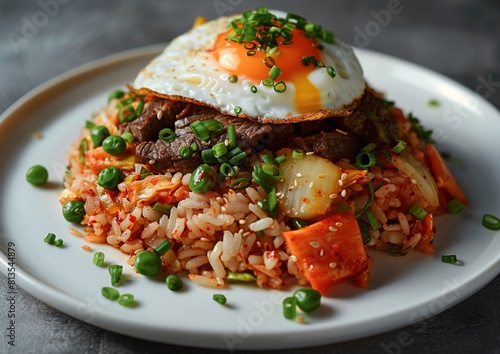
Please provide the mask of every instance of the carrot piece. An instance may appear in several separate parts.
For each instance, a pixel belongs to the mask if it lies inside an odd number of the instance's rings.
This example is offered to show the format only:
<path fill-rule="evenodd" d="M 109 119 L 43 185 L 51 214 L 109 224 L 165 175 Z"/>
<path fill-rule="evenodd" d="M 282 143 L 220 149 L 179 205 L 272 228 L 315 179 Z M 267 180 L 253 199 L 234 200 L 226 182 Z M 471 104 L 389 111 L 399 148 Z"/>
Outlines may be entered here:
<path fill-rule="evenodd" d="M 437 186 L 447 191 L 452 198 L 456 198 L 465 205 L 469 205 L 469 201 L 460 187 L 446 164 L 440 154 L 436 149 L 434 145 L 427 143 L 425 146 L 426 153 L 430 161 L 430 168 L 433 175 L 436 181 Z"/>
<path fill-rule="evenodd" d="M 366 271 L 369 267 L 368 260 L 358 223 L 353 212 L 350 210 L 345 212 L 334 214 L 309 226 L 296 230 L 283 232 L 284 237 L 291 252 L 297 259 L 297 265 L 313 288 L 323 293 L 333 284 L 343 279 L 354 276 Z"/>

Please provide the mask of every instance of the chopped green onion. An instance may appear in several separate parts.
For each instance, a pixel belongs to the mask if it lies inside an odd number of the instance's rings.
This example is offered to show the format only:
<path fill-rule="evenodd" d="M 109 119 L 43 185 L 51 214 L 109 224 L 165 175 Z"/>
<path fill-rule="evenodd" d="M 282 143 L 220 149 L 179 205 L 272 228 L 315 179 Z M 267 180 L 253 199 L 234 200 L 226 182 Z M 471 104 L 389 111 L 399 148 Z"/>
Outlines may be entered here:
<path fill-rule="evenodd" d="M 297 299 L 294 297 L 285 297 L 283 301 L 283 316 L 287 319 L 288 319 L 292 320 L 296 318 L 297 314 Z"/>
<path fill-rule="evenodd" d="M 364 245 L 368 244 L 371 240 L 371 237 L 369 232 L 370 228 L 370 226 L 368 223 L 361 221 L 358 220 L 358 224 L 360 229 L 361 234 L 363 243 Z"/>
<path fill-rule="evenodd" d="M 127 131 L 126 131 L 122 133 L 121 136 L 128 144 L 132 143 L 134 139 L 135 138 L 133 134 Z"/>
<path fill-rule="evenodd" d="M 106 255 L 102 252 L 95 252 L 93 256 L 93 264 L 100 267 L 101 266 L 104 264 L 105 256 Z"/>
<path fill-rule="evenodd" d="M 108 97 L 108 102 L 109 102 L 113 99 L 118 99 L 124 96 L 125 94 L 124 92 L 120 90 L 116 90 L 116 91 L 111 92 Z"/>
<path fill-rule="evenodd" d="M 276 80 L 282 73 L 281 69 L 275 65 L 270 69 L 270 70 L 268 74 L 273 80 Z"/>
<path fill-rule="evenodd" d="M 196 142 L 194 142 L 190 144 L 190 148 L 192 151 L 196 151 L 198 150 L 198 146 Z"/>
<path fill-rule="evenodd" d="M 244 189 L 250 186 L 251 185 L 251 181 L 249 178 L 245 178 L 243 177 L 235 180 L 231 183 L 230 188 L 234 190 L 239 190 Z"/>
<path fill-rule="evenodd" d="M 96 126 L 94 122 L 89 120 L 87 120 L 85 124 L 85 128 L 89 129 L 89 130 L 95 127 Z"/>
<path fill-rule="evenodd" d="M 166 204 L 158 202 L 157 202 L 153 205 L 152 209 L 161 213 L 168 215 L 170 214 L 170 212 L 174 205 L 172 204 Z"/>
<path fill-rule="evenodd" d="M 85 154 L 84 154 L 88 149 L 88 144 L 86 139 L 82 139 L 79 144 L 79 160 L 81 164 L 85 164 Z"/>
<path fill-rule="evenodd" d="M 196 121 L 192 123 L 189 126 L 192 131 L 199 140 L 204 141 L 208 139 L 210 137 L 208 129 L 203 125 L 201 121 Z"/>
<path fill-rule="evenodd" d="M 406 142 L 399 140 L 397 144 L 390 150 L 395 153 L 400 153 L 405 150 L 406 146 Z"/>
<path fill-rule="evenodd" d="M 489 214 L 484 214 L 482 218 L 482 225 L 487 228 L 494 231 L 500 230 L 500 218 L 496 217 L 495 215 Z"/>
<path fill-rule="evenodd" d="M 449 263 L 453 264 L 457 263 L 457 259 L 456 255 L 442 255 L 441 258 L 442 262 L 447 263 Z"/>
<path fill-rule="evenodd" d="M 267 77 L 263 79 L 262 80 L 262 84 L 267 87 L 272 87 L 274 84 L 274 80 L 272 78 L 268 77 Z"/>
<path fill-rule="evenodd" d="M 171 249 L 172 245 L 173 244 L 166 239 L 165 238 L 162 242 L 153 249 L 153 252 L 160 257 L 164 254 Z"/>
<path fill-rule="evenodd" d="M 286 85 L 284 81 L 278 81 L 274 86 L 274 91 L 278 93 L 282 93 L 286 92 Z"/>
<path fill-rule="evenodd" d="M 256 86 L 254 85 L 252 85 L 251 88 L 251 92 L 253 93 L 257 93 L 258 90 Z"/>
<path fill-rule="evenodd" d="M 295 218 L 291 220 L 291 221 L 295 229 L 297 229 L 297 230 L 305 227 L 311 224 L 310 223 L 308 220 L 299 219 L 295 219 Z"/>
<path fill-rule="evenodd" d="M 235 106 L 234 108 L 234 112 L 237 116 L 238 115 L 242 112 L 243 109 L 239 106 Z"/>
<path fill-rule="evenodd" d="M 280 155 L 282 156 L 277 156 L 275 159 L 275 161 L 279 164 L 284 163 L 282 162 L 286 161 L 286 156 L 284 155 Z"/>
<path fill-rule="evenodd" d="M 206 149 L 201 151 L 201 155 L 203 160 L 205 164 L 212 165 L 217 164 L 218 161 L 217 160 L 215 157 L 213 152 L 212 149 Z"/>
<path fill-rule="evenodd" d="M 238 76 L 236 75 L 230 75 L 228 79 L 229 82 L 232 83 L 237 83 L 238 81 Z"/>
<path fill-rule="evenodd" d="M 269 210 L 269 202 L 268 204 L 267 200 L 258 200 L 256 203 L 263 211 L 268 212 Z"/>
<path fill-rule="evenodd" d="M 121 265 L 111 265 L 108 267 L 108 271 L 111 277 L 111 284 L 114 286 L 120 282 L 123 268 Z"/>
<path fill-rule="evenodd" d="M 275 161 L 274 157 L 268 154 L 262 154 L 260 157 L 262 161 L 266 164 L 271 164 L 276 165 L 276 161 Z"/>
<path fill-rule="evenodd" d="M 263 230 L 259 230 L 261 231 L 258 231 L 255 233 L 257 237 L 262 237 L 264 234 Z"/>
<path fill-rule="evenodd" d="M 135 305 L 135 299 L 133 295 L 131 294 L 123 294 L 118 297 L 117 302 L 121 305 L 127 307 L 131 307 Z"/>
<path fill-rule="evenodd" d="M 203 126 L 207 129 L 209 133 L 220 133 L 224 128 L 223 124 L 215 119 L 209 119 L 201 122 Z"/>
<path fill-rule="evenodd" d="M 321 301 L 321 293 L 315 289 L 307 288 L 302 288 L 297 290 L 293 293 L 293 297 L 297 300 L 297 305 L 302 311 L 306 312 L 310 312 L 320 307 Z"/>
<path fill-rule="evenodd" d="M 278 217 L 278 206 L 276 192 L 275 188 L 273 187 L 271 191 L 268 195 L 269 215 L 271 217 L 275 219 Z"/>
<path fill-rule="evenodd" d="M 175 132 L 171 129 L 169 128 L 165 128 L 161 130 L 160 131 L 158 135 L 160 139 L 167 142 L 171 142 L 177 137 Z"/>
<path fill-rule="evenodd" d="M 179 154 L 182 158 L 186 158 L 190 156 L 191 155 L 191 151 L 188 147 L 184 146 L 185 147 L 181 147 L 180 151 L 179 149 Z"/>
<path fill-rule="evenodd" d="M 361 149 L 361 152 L 371 152 L 376 148 L 376 144 L 372 143 L 370 143 L 368 144 Z"/>
<path fill-rule="evenodd" d="M 369 119 L 374 125 L 376 129 L 379 140 L 383 143 L 388 144 L 390 143 L 387 133 L 384 126 L 383 125 L 380 121 L 379 117 L 372 111 L 367 111 L 367 116 Z"/>
<path fill-rule="evenodd" d="M 46 237 L 44 238 L 44 242 L 52 245 L 54 244 L 56 239 L 56 235 L 53 233 L 48 233 Z"/>
<path fill-rule="evenodd" d="M 295 159 L 300 159 L 304 158 L 305 154 L 302 150 L 297 149 L 293 149 L 292 152 L 292 158 Z"/>
<path fill-rule="evenodd" d="M 106 298 L 110 300 L 114 300 L 118 299 L 120 295 L 118 290 L 114 289 L 116 288 L 108 287 L 105 287 L 101 288 L 101 294 Z"/>
<path fill-rule="evenodd" d="M 325 42 L 330 44 L 334 44 L 335 42 L 335 36 L 333 32 L 327 30 L 323 30 L 321 35 L 321 39 Z"/>
<path fill-rule="evenodd" d="M 63 241 L 62 239 L 58 239 L 54 242 L 54 246 L 59 247 L 61 247 L 63 245 Z"/>
<path fill-rule="evenodd" d="M 213 296 L 213 300 L 217 302 L 222 305 L 226 304 L 227 300 L 225 296 L 222 294 L 214 294 Z"/>
<path fill-rule="evenodd" d="M 437 100 L 435 99 L 431 99 L 428 101 L 428 105 L 431 107 L 438 107 L 440 104 L 441 103 Z"/>
<path fill-rule="evenodd" d="M 140 179 L 142 180 L 148 176 L 153 174 L 146 169 L 147 168 L 142 167 L 140 173 Z"/>
<path fill-rule="evenodd" d="M 336 77 L 336 73 L 335 69 L 331 66 L 327 66 L 326 69 L 326 70 L 328 74 L 331 78 L 335 78 Z"/>
<path fill-rule="evenodd" d="M 256 280 L 256 277 L 253 275 L 249 273 L 243 272 L 236 272 L 228 271 L 227 274 L 227 280 L 230 281 L 237 281 L 248 282 L 252 282 Z"/>
<path fill-rule="evenodd" d="M 365 213 L 365 215 L 369 223 L 371 228 L 376 231 L 376 230 L 380 229 L 382 225 L 381 224 L 376 218 L 373 212 L 371 211 L 369 211 Z"/>
<path fill-rule="evenodd" d="M 225 177 L 233 177 L 235 174 L 235 169 L 230 165 L 226 163 L 224 163 L 220 165 L 220 169 L 219 170 L 221 174 Z"/>
<path fill-rule="evenodd" d="M 356 161 L 355 165 L 360 169 L 364 170 L 376 165 L 377 160 L 374 154 L 370 152 L 360 152 L 356 157 Z"/>
<path fill-rule="evenodd" d="M 457 215 L 455 214 L 459 214 L 465 209 L 465 205 L 457 199 L 453 199 L 449 201 L 448 201 L 446 205 L 448 211 L 452 214 Z"/>
<path fill-rule="evenodd" d="M 263 61 L 266 66 L 271 69 L 271 67 L 272 69 L 274 65 L 275 67 L 275 62 L 274 58 L 270 56 L 266 56 Z"/>
<path fill-rule="evenodd" d="M 242 160 L 247 156 L 246 152 L 242 151 L 241 152 L 237 152 L 239 153 L 235 155 L 230 157 L 228 155 L 229 159 L 228 162 L 232 164 L 236 164 L 240 162 Z M 233 150 L 235 150 L 234 148 Z"/>
<path fill-rule="evenodd" d="M 221 143 L 223 142 L 215 144 L 212 148 L 213 156 L 216 158 L 218 158 L 224 155 L 228 152 L 227 146 L 223 143 Z"/>
<path fill-rule="evenodd" d="M 237 143 L 236 138 L 236 129 L 234 124 L 230 124 L 227 128 L 227 132 L 228 136 L 229 146 L 234 148 L 234 146 L 235 148 Z"/>
<path fill-rule="evenodd" d="M 419 220 L 423 220 L 427 215 L 428 213 L 422 208 L 416 205 L 412 205 L 408 210 L 408 213 L 415 217 L 415 218 Z"/>
<path fill-rule="evenodd" d="M 392 159 L 392 155 L 389 151 L 383 150 L 379 150 L 375 152 L 376 160 L 376 164 L 380 166 L 383 166 L 388 164 L 391 163 Z M 383 155 L 384 159 L 382 160 L 380 159 L 379 155 Z"/>
<path fill-rule="evenodd" d="M 141 100 L 138 104 L 136 108 L 134 113 L 135 117 L 139 117 L 142 113 L 144 109 L 144 101 Z"/>

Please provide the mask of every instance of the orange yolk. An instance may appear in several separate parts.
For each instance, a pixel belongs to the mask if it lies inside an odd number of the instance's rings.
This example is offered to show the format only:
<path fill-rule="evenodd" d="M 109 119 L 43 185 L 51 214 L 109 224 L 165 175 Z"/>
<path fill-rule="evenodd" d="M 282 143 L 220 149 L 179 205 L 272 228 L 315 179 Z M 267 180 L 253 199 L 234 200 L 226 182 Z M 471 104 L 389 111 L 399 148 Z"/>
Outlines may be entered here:
<path fill-rule="evenodd" d="M 320 56 L 320 51 L 315 40 L 304 36 L 302 30 L 292 29 L 292 35 L 291 44 L 283 44 L 284 38 L 279 38 L 278 43 L 279 55 L 273 57 L 275 64 L 282 72 L 275 82 L 283 81 L 287 84 L 294 84 L 296 93 L 295 102 L 296 108 L 299 113 L 305 113 L 322 108 L 319 91 L 316 86 L 312 84 L 308 78 L 308 74 L 316 68 L 311 64 L 307 66 L 302 64 L 301 58 L 305 56 L 313 56 L 319 60 Z M 266 58 L 266 51 L 258 51 L 257 42 L 239 43 L 226 39 L 233 29 L 228 30 L 219 35 L 214 46 L 210 51 L 214 58 L 227 73 L 238 76 L 240 81 L 243 76 L 258 83 L 269 75 L 270 68 L 263 62 Z"/>

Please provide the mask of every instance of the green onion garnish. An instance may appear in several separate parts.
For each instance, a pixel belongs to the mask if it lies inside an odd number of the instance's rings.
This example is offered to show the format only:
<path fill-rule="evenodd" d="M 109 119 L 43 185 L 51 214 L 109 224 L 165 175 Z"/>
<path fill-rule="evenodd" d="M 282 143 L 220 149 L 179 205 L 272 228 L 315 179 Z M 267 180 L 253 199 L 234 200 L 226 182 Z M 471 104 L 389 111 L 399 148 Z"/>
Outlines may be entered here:
<path fill-rule="evenodd" d="M 168 215 L 170 214 L 170 212 L 174 205 L 172 204 L 166 204 L 158 202 L 157 202 L 153 205 L 152 209 L 161 213 Z"/>
<path fill-rule="evenodd" d="M 179 149 L 179 154 L 182 158 L 186 158 L 190 156 L 191 155 L 191 151 L 188 147 L 184 146 L 185 147 L 181 147 L 180 151 Z"/>
<path fill-rule="evenodd" d="M 247 155 L 246 152 L 242 151 L 240 152 L 234 156 L 230 157 L 227 158 L 229 158 L 228 161 L 229 163 L 235 165 L 242 161 L 242 160 L 246 158 Z M 235 150 L 234 148 L 233 150 Z"/>
<path fill-rule="evenodd" d="M 365 213 L 365 215 L 370 225 L 370 226 L 373 230 L 377 230 L 381 228 L 382 225 L 381 224 L 376 218 L 373 212 L 371 211 L 369 211 Z"/>
<path fill-rule="evenodd" d="M 249 273 L 244 272 L 240 272 L 236 273 L 237 272 L 228 271 L 227 274 L 227 280 L 230 281 L 234 281 L 251 282 L 256 280 L 256 277 L 253 275 Z"/>
<path fill-rule="evenodd" d="M 121 136 L 128 144 L 132 143 L 135 137 L 134 138 L 133 134 L 127 131 L 126 131 L 122 133 Z"/>
<path fill-rule="evenodd" d="M 54 241 L 54 246 L 59 247 L 61 247 L 63 245 L 63 241 L 62 239 L 58 239 Z"/>
<path fill-rule="evenodd" d="M 219 170 L 221 174 L 225 177 L 233 177 L 235 174 L 235 169 L 230 165 L 226 163 L 222 163 L 224 164 L 221 164 Z"/>
<path fill-rule="evenodd" d="M 208 139 L 210 137 L 208 129 L 203 125 L 201 121 L 196 121 L 192 123 L 189 126 L 192 131 L 199 140 L 204 141 Z"/>
<path fill-rule="evenodd" d="M 111 92 L 108 97 L 108 103 L 113 99 L 118 99 L 124 96 L 125 94 L 124 92 L 120 90 L 116 90 L 116 91 Z"/>
<path fill-rule="evenodd" d="M 190 144 L 190 148 L 192 151 L 196 151 L 198 150 L 198 146 L 196 142 L 194 142 Z"/>
<path fill-rule="evenodd" d="M 256 86 L 254 85 L 252 85 L 251 88 L 251 92 L 253 93 L 257 93 L 258 90 Z"/>
<path fill-rule="evenodd" d="M 272 78 L 268 77 L 267 77 L 263 79 L 262 80 L 262 84 L 267 87 L 272 87 L 274 84 L 274 80 Z"/>
<path fill-rule="evenodd" d="M 237 83 L 238 81 L 238 76 L 236 75 L 230 75 L 228 79 L 229 82 L 232 83 Z"/>
<path fill-rule="evenodd" d="M 390 150 L 395 153 L 400 153 L 405 150 L 406 146 L 406 142 L 399 140 L 397 144 Z"/>
<path fill-rule="evenodd" d="M 222 305 L 224 305 L 227 301 L 226 297 L 222 294 L 214 294 L 213 296 L 213 300 L 217 302 Z"/>
<path fill-rule="evenodd" d="M 260 207 L 263 211 L 268 212 L 269 210 L 269 202 L 268 204 L 267 200 L 258 200 L 256 203 L 256 205 Z"/>
<path fill-rule="evenodd" d="M 93 264 L 100 267 L 101 266 L 104 264 L 105 256 L 106 255 L 102 252 L 95 252 L 93 256 Z"/>
<path fill-rule="evenodd" d="M 450 263 L 454 264 L 457 263 L 457 259 L 456 255 L 442 255 L 441 258 L 442 262 L 446 263 Z"/>
<path fill-rule="evenodd" d="M 380 166 L 383 166 L 388 164 L 391 163 L 392 159 L 392 155 L 389 151 L 383 150 L 379 150 L 375 152 L 376 160 L 377 160 L 376 164 Z M 381 154 L 384 158 L 385 159 L 380 159 Z"/>
<path fill-rule="evenodd" d="M 292 320 L 296 318 L 297 314 L 297 301 L 295 297 L 291 296 L 292 297 L 286 297 L 283 301 L 283 316 L 287 319 L 288 319 Z"/>
<path fill-rule="evenodd" d="M 201 151 L 201 155 L 204 162 L 205 163 L 209 165 L 213 165 L 218 163 L 217 159 L 215 157 L 213 152 L 212 149 L 206 149 Z"/>
<path fill-rule="evenodd" d="M 270 70 L 268 74 L 273 80 L 276 80 L 282 73 L 281 69 L 275 65 L 270 69 Z"/>
<path fill-rule="evenodd" d="M 84 154 L 88 149 L 88 144 L 86 139 L 82 139 L 79 144 L 79 160 L 81 164 L 85 164 L 85 154 Z"/>
<path fill-rule="evenodd" d="M 292 158 L 295 159 L 300 159 L 304 158 L 305 154 L 302 150 L 297 149 L 293 149 L 292 152 Z"/>
<path fill-rule="evenodd" d="M 228 136 L 229 146 L 234 148 L 234 146 L 235 148 L 237 143 L 236 138 L 236 129 L 234 124 L 230 124 L 227 128 L 227 132 Z"/>
<path fill-rule="evenodd" d="M 482 218 L 482 225 L 488 229 L 495 231 L 500 230 L 500 218 L 496 217 L 495 215 L 489 214 L 484 214 Z"/>
<path fill-rule="evenodd" d="M 367 223 L 362 221 L 358 221 L 358 223 L 360 230 L 362 238 L 363 243 L 364 245 L 368 244 L 371 240 L 371 237 L 369 232 L 370 228 L 370 225 Z"/>
<path fill-rule="evenodd" d="M 171 129 L 169 128 L 165 128 L 161 130 L 160 131 L 158 135 L 160 139 L 167 142 L 171 142 L 177 137 L 175 132 Z"/>
<path fill-rule="evenodd" d="M 228 148 L 227 147 L 223 142 L 215 144 L 212 148 L 213 156 L 216 158 L 218 158 L 224 155 L 228 152 Z"/>
<path fill-rule="evenodd" d="M 335 69 L 331 66 L 327 66 L 326 69 L 327 72 L 330 77 L 334 78 L 336 77 L 336 73 Z"/>
<path fill-rule="evenodd" d="M 276 192 L 275 188 L 272 188 L 271 192 L 268 195 L 269 215 L 271 217 L 275 219 L 278 217 L 278 206 Z"/>
<path fill-rule="evenodd" d="M 278 156 L 275 158 L 275 162 L 279 164 L 284 163 L 282 162 L 286 161 L 286 156 L 284 155 L 280 155 L 282 156 Z"/>
<path fill-rule="evenodd" d="M 131 307 L 135 305 L 135 300 L 133 295 L 131 294 L 123 294 L 118 297 L 117 301 L 120 305 L 128 307 Z"/>
<path fill-rule="evenodd" d="M 95 127 L 96 126 L 94 122 L 89 120 L 87 120 L 85 124 L 85 128 L 89 129 L 89 130 Z"/>
<path fill-rule="evenodd" d="M 449 201 L 448 201 L 446 205 L 447 209 L 450 213 L 455 215 L 460 213 L 465 209 L 465 205 L 457 199 L 453 199 Z"/>
<path fill-rule="evenodd" d="M 119 265 L 111 265 L 108 267 L 108 271 L 111 277 L 111 284 L 114 286 L 119 283 L 121 279 L 121 275 L 123 270 L 123 266 Z"/>
<path fill-rule="evenodd" d="M 244 189 L 250 186 L 251 184 L 251 179 L 242 177 L 235 180 L 231 183 L 230 188 L 234 190 L 239 190 Z"/>
<path fill-rule="evenodd" d="M 365 152 L 361 151 L 356 157 L 356 161 L 355 165 L 360 169 L 364 170 L 376 165 L 377 160 L 374 154 L 370 152 Z"/>
<path fill-rule="evenodd" d="M 427 215 L 428 213 L 422 208 L 416 205 L 412 205 L 408 210 L 408 213 L 415 217 L 415 218 L 419 220 L 423 220 Z"/>
<path fill-rule="evenodd" d="M 291 220 L 291 221 L 295 229 L 300 229 L 305 227 L 311 224 L 310 223 L 310 222 L 306 220 L 300 219 L 295 219 L 295 218 Z"/>
<path fill-rule="evenodd" d="M 209 120 L 202 121 L 201 124 L 207 129 L 209 133 L 220 133 L 224 128 L 223 124 L 215 119 L 207 119 Z"/>
<path fill-rule="evenodd" d="M 46 237 L 44 238 L 44 242 L 52 245 L 54 244 L 56 239 L 56 235 L 53 233 L 48 233 Z"/>
<path fill-rule="evenodd" d="M 153 249 L 153 252 L 160 257 L 164 254 L 171 249 L 172 245 L 173 244 L 166 239 L 165 238 L 162 242 Z"/>
<path fill-rule="evenodd" d="M 371 152 L 376 148 L 376 144 L 372 143 L 370 143 L 368 144 L 361 149 L 360 151 L 365 152 Z"/>
<path fill-rule="evenodd" d="M 287 87 L 284 81 L 278 81 L 274 86 L 274 91 L 278 93 L 282 93 L 286 92 Z"/>
<path fill-rule="evenodd" d="M 104 287 L 102 288 L 101 289 L 101 294 L 106 298 L 110 300 L 114 300 L 118 299 L 120 295 L 118 290 L 115 289 L 111 287 Z"/>
<path fill-rule="evenodd" d="M 239 106 L 235 106 L 234 108 L 234 112 L 237 116 L 238 115 L 242 112 L 242 108 Z"/>

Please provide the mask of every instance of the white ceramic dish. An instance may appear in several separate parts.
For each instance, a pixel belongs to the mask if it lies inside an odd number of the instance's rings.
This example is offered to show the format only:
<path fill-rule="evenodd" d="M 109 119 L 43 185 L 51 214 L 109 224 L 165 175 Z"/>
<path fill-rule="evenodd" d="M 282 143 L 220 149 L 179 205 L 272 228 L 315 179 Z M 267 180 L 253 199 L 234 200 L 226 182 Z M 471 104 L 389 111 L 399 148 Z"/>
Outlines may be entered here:
<path fill-rule="evenodd" d="M 500 165 L 492 151 L 500 151 L 500 113 L 484 100 L 458 84 L 429 70 L 392 57 L 367 51 L 357 51 L 368 81 L 407 111 L 412 111 L 429 128 L 434 129 L 439 148 L 460 157 L 460 162 L 450 166 L 472 203 L 462 216 L 440 216 L 437 221 L 436 254 L 431 256 L 416 252 L 400 258 L 374 252 L 375 263 L 368 289 L 359 289 L 346 282 L 332 289 L 331 296 L 323 299 L 322 307 L 301 325 L 282 317 L 281 301 L 290 292 L 264 290 L 237 284 L 216 291 L 185 282 L 185 290 L 178 293 L 170 292 L 164 284 L 135 274 L 126 263 L 126 257 L 110 247 L 91 245 L 93 251 L 100 250 L 106 253 L 108 263 L 123 263 L 127 281 L 119 291 L 133 293 L 138 301 L 137 308 L 125 308 L 100 296 L 100 288 L 110 283 L 108 271 L 92 264 L 92 253 L 82 250 L 83 240 L 69 234 L 69 224 L 63 220 L 57 197 L 65 167 L 66 150 L 92 112 L 102 108 L 110 91 L 132 81 L 138 70 L 164 47 L 155 46 L 125 52 L 82 67 L 54 79 L 29 93 L 4 113 L 0 122 L 0 150 L 2 154 L 0 193 L 0 268 L 5 275 L 8 268 L 8 243 L 15 253 L 16 283 L 41 300 L 65 313 L 94 325 L 127 335 L 157 341 L 191 346 L 227 349 L 265 349 L 303 347 L 350 340 L 413 324 L 438 313 L 471 295 L 495 277 L 500 272 L 500 235 L 481 226 L 481 216 L 485 213 L 500 215 Z M 48 166 L 51 184 L 46 188 L 35 188 L 25 181 L 25 172 L 33 163 Z M 53 232 L 65 242 L 64 248 L 51 247 L 42 241 L 48 232 Z M 462 265 L 443 264 L 440 259 L 441 254 L 456 254 Z M 225 294 L 229 303 L 223 307 L 211 299 L 215 292 Z M 440 101 L 439 107 L 429 107 L 429 99 Z M 41 133 L 40 140 L 33 137 L 35 132 Z"/>

